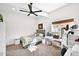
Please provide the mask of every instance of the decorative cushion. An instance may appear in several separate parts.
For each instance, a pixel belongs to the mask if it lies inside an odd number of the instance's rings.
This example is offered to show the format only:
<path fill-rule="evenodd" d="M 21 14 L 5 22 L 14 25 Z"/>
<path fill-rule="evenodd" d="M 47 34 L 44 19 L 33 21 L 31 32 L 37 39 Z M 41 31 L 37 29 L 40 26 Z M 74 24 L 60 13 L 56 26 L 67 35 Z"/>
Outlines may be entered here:
<path fill-rule="evenodd" d="M 59 35 L 53 35 L 53 38 L 59 39 Z"/>
<path fill-rule="evenodd" d="M 38 36 L 43 37 L 43 34 L 41 33 L 38 34 L 40 35 Z"/>

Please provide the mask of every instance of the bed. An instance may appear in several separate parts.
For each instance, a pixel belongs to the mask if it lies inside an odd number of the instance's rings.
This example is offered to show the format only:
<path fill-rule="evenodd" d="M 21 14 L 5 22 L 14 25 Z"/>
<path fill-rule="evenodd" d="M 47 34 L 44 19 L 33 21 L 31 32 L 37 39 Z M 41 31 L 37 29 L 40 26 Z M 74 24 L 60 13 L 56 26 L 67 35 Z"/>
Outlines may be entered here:
<path fill-rule="evenodd" d="M 41 34 L 40 32 L 39 35 L 36 35 L 36 34 L 32 36 L 24 36 L 20 37 L 20 42 L 23 48 L 27 48 L 30 44 L 34 43 L 34 45 L 36 45 L 42 42 L 43 36 L 42 32 Z"/>

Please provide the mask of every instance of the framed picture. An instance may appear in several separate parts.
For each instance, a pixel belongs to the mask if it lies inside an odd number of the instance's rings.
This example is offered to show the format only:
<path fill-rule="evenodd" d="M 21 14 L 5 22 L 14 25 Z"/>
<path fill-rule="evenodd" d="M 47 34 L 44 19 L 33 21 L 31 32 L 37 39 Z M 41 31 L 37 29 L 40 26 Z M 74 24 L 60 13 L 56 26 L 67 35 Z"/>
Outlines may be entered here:
<path fill-rule="evenodd" d="M 43 29 L 43 24 L 41 23 L 42 24 L 38 24 L 38 29 Z"/>

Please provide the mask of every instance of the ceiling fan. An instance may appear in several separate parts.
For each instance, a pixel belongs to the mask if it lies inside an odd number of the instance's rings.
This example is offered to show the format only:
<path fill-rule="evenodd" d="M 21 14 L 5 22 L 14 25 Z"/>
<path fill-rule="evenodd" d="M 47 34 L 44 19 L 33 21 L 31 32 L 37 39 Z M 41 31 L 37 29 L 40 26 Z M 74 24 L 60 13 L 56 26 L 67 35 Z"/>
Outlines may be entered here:
<path fill-rule="evenodd" d="M 18 10 L 20 11 L 30 13 L 26 16 L 30 16 L 28 15 L 32 14 L 36 16 L 39 16 L 35 13 L 42 12 L 42 10 L 33 11 L 32 8 L 32 4 L 34 3 L 29 3 L 31 4 L 28 4 L 29 11 L 23 10 Z"/>

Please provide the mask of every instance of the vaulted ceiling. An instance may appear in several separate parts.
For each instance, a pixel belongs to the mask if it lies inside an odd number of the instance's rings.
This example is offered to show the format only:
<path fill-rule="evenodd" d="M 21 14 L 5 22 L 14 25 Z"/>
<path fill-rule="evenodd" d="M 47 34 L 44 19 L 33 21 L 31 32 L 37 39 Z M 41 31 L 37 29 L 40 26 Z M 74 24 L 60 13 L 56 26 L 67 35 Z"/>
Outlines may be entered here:
<path fill-rule="evenodd" d="M 44 16 L 42 15 L 47 16 L 48 16 L 48 12 L 49 14 L 50 12 L 55 10 L 65 5 L 67 5 L 67 3 L 33 3 L 33 10 L 43 10 L 43 12 L 37 14 Z M 23 13 L 19 11 L 20 9 L 29 10 L 27 4 L 28 3 L 0 3 L 0 10 L 10 12 L 14 11 L 12 12 L 16 12 Z M 26 14 L 27 14 L 27 13 L 26 12 Z"/>

